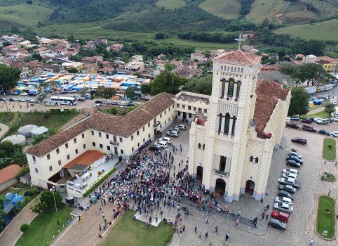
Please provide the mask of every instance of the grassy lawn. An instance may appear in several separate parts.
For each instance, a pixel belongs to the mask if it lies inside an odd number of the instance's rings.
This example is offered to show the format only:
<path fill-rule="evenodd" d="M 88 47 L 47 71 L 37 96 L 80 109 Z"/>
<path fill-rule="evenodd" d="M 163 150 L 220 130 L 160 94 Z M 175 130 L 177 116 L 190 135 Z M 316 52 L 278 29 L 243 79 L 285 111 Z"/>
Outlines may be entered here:
<path fill-rule="evenodd" d="M 307 115 L 303 115 L 299 118 L 306 118 L 310 117 L 315 118 L 326 118 L 328 117 L 328 113 L 323 110 L 323 111 L 318 112 L 313 114 L 311 114 L 311 110 Z"/>
<path fill-rule="evenodd" d="M 199 7 L 209 13 L 225 19 L 231 19 L 239 17 L 239 11 L 241 7 L 239 1 L 235 0 L 219 1 L 221 0 L 206 0 L 199 4 Z"/>
<path fill-rule="evenodd" d="M 14 119 L 15 113 L 11 112 L 0 112 L 0 122 L 7 125 L 10 125 L 12 120 Z"/>
<path fill-rule="evenodd" d="M 305 39 L 310 39 L 328 41 L 336 41 L 338 38 L 338 20 L 336 19 L 332 20 L 318 23 L 292 26 L 279 29 L 276 30 L 277 33 L 290 34 L 293 38 L 299 37 Z"/>
<path fill-rule="evenodd" d="M 317 216 L 317 232 L 322 236 L 328 238 L 333 238 L 335 234 L 335 203 L 333 198 L 326 196 L 321 196 L 319 199 L 318 213 Z M 324 234 L 324 230 L 326 230 L 328 234 Z"/>
<path fill-rule="evenodd" d="M 60 127 L 72 119 L 78 114 L 76 113 L 60 113 L 40 112 L 34 112 L 30 113 L 13 113 L 15 114 L 19 114 L 19 117 L 18 117 L 16 122 L 15 122 L 10 125 L 10 129 L 8 133 L 8 135 L 12 134 L 16 132 L 18 128 L 25 125 L 30 124 L 41 126 L 44 126 L 49 129 L 53 129 L 57 131 Z M 5 113 L 0 113 L 0 118 L 2 114 L 7 114 Z"/>
<path fill-rule="evenodd" d="M 182 7 L 186 6 L 186 4 L 184 0 L 160 0 L 155 4 L 160 7 L 165 7 L 163 8 L 171 10 L 174 9 L 178 9 Z"/>
<path fill-rule="evenodd" d="M 113 244 L 116 245 L 141 246 L 163 246 L 167 244 L 171 238 L 174 232 L 174 228 L 164 223 L 160 223 L 158 227 L 149 226 L 151 227 L 147 228 L 144 222 L 136 220 L 132 220 L 132 216 L 136 213 L 131 210 L 126 212 L 117 224 L 112 230 L 102 245 L 105 246 L 109 246 Z"/>
<path fill-rule="evenodd" d="M 335 139 L 331 138 L 325 138 L 324 140 L 323 151 L 323 155 L 324 159 L 331 161 L 336 159 L 336 143 Z M 328 147 L 331 146 L 331 148 Z"/>
<path fill-rule="evenodd" d="M 53 239 L 53 235 L 58 235 L 58 230 L 63 231 L 63 223 L 65 226 L 67 225 L 66 218 L 70 216 L 71 209 L 67 206 L 63 206 L 62 208 L 58 210 L 58 214 L 54 211 L 43 212 L 38 215 L 31 223 L 27 232 L 22 235 L 16 244 L 16 246 L 27 246 L 46 245 L 50 245 Z M 56 224 L 59 217 L 60 225 Z"/>

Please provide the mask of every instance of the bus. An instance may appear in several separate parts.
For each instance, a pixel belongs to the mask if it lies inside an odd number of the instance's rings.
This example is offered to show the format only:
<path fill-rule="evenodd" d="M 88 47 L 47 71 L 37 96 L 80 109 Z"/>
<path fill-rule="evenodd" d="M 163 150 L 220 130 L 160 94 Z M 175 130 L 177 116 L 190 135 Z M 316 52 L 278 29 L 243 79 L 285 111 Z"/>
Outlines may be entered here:
<path fill-rule="evenodd" d="M 52 96 L 50 99 L 51 102 L 55 102 L 59 105 L 76 105 L 76 99 L 74 97 L 70 97 L 56 96 Z"/>

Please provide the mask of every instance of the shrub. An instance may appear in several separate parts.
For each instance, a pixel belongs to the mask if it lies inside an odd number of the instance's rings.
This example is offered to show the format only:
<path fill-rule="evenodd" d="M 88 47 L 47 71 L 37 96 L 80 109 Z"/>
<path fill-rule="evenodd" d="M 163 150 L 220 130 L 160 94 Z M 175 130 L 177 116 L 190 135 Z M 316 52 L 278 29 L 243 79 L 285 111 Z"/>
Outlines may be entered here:
<path fill-rule="evenodd" d="M 27 224 L 22 224 L 20 228 L 20 231 L 24 233 L 25 232 L 29 229 L 29 225 Z"/>

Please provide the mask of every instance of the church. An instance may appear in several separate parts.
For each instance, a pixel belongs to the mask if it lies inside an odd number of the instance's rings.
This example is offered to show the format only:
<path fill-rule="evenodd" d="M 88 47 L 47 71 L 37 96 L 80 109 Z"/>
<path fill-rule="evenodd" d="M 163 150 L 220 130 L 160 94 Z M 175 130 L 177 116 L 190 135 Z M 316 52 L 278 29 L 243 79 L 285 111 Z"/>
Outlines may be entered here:
<path fill-rule="evenodd" d="M 189 134 L 189 173 L 193 174 L 206 188 L 223 196 L 229 201 L 238 200 L 241 194 L 245 194 L 259 200 L 265 195 L 273 151 L 280 143 L 283 133 L 291 96 L 289 89 L 283 89 L 281 85 L 277 83 L 257 79 L 260 69 L 260 64 L 261 57 L 241 50 L 223 53 L 213 59 L 213 71 L 212 96 L 207 96 L 183 91 L 175 96 L 175 108 L 179 119 L 192 122 Z"/>

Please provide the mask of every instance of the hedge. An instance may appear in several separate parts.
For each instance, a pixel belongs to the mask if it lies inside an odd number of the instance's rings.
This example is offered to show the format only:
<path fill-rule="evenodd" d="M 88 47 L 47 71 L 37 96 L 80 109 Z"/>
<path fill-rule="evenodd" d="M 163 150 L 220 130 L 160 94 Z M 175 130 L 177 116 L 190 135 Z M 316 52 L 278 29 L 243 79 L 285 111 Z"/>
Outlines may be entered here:
<path fill-rule="evenodd" d="M 83 197 L 86 197 L 87 196 L 95 189 L 107 178 L 113 173 L 117 170 L 116 169 L 115 167 L 104 176 L 99 180 L 91 187 L 83 194 Z M 118 164 L 117 162 L 116 166 Z"/>

